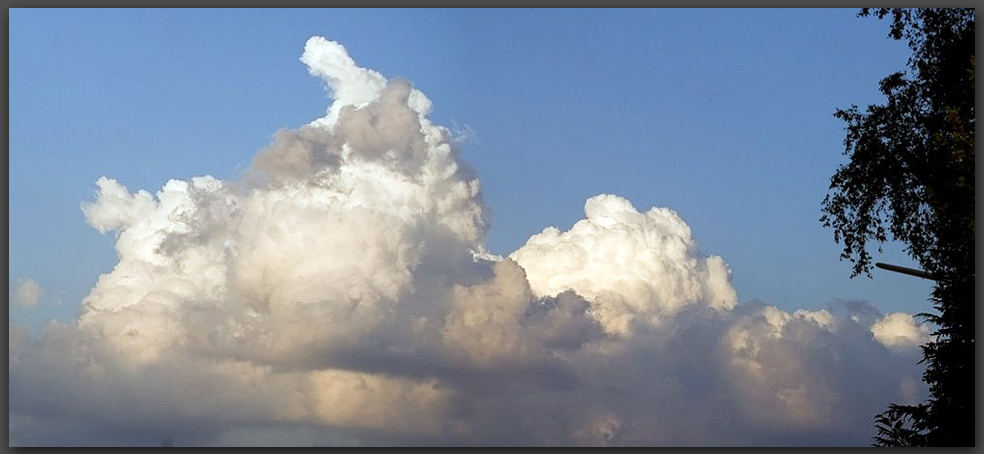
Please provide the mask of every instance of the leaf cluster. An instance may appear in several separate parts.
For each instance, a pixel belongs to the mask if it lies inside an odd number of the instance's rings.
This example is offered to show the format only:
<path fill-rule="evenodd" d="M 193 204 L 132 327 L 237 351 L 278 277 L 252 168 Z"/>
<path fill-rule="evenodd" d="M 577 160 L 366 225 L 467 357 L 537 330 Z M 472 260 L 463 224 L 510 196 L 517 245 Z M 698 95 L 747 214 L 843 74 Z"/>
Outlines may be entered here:
<path fill-rule="evenodd" d="M 888 98 L 885 104 L 870 105 L 864 113 L 856 106 L 837 110 L 834 115 L 846 122 L 845 154 L 850 162 L 838 167 L 823 203 L 822 225 L 834 229 L 835 242 L 845 245 L 840 257 L 854 263 L 852 276 L 871 273 L 872 260 L 866 246 L 873 240 L 879 246 L 890 239 L 902 241 L 908 254 L 916 258 L 925 270 L 934 273 L 948 267 L 950 256 L 965 252 L 967 240 L 973 245 L 974 157 L 975 104 L 974 99 L 974 10 L 928 9 L 879 9 L 873 13 L 880 18 L 891 15 L 893 20 L 889 35 L 896 39 L 906 39 L 914 52 L 908 63 L 912 76 L 898 71 L 881 80 L 880 91 Z M 867 17 L 873 11 L 865 9 L 858 15 Z"/>

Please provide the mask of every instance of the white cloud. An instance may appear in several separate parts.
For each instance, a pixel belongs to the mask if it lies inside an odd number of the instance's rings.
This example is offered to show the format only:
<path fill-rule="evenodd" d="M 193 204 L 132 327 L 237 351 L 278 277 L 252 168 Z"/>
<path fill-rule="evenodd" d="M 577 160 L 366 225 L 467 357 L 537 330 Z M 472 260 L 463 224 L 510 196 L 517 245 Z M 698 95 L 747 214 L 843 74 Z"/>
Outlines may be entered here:
<path fill-rule="evenodd" d="M 117 231 L 118 264 L 91 289 L 74 324 L 50 324 L 37 339 L 12 325 L 9 338 L 11 438 L 22 444 L 157 444 L 164 438 L 179 444 L 247 444 L 262 432 L 275 444 L 758 445 L 783 444 L 868 444 L 872 417 L 890 402 L 924 397 L 926 389 L 913 381 L 917 353 L 910 349 L 891 354 L 878 342 L 912 338 L 893 314 L 885 318 L 864 304 L 792 313 L 760 303 L 738 304 L 725 259 L 701 253 L 688 225 L 669 208 L 638 211 L 628 200 L 614 195 L 593 196 L 585 204 L 586 218 L 564 232 L 550 226 L 506 258 L 490 254 L 482 244 L 486 229 L 478 178 L 453 147 L 453 134 L 425 118 L 431 102 L 409 84 L 357 66 L 341 45 L 316 37 L 308 41 L 301 61 L 327 82 L 335 97 L 326 117 L 294 130 L 280 131 L 241 181 L 223 181 L 209 176 L 167 182 L 158 193 L 132 192 L 111 178 L 99 178 L 96 200 L 82 205 L 88 222 L 101 232 Z"/>
<path fill-rule="evenodd" d="M 730 282 L 730 270 L 721 257 L 700 255 L 689 227 L 675 212 L 666 208 L 653 208 L 641 214 L 624 198 L 608 194 L 591 197 L 585 204 L 586 219 L 579 221 L 566 233 L 550 227 L 531 237 L 525 245 L 510 255 L 526 270 L 533 290 L 539 296 L 554 296 L 563 291 L 572 290 L 592 301 L 592 309 L 610 333 L 628 334 L 633 323 L 655 324 L 687 305 L 699 304 L 725 310 L 730 309 L 736 304 L 737 296 Z"/>
<path fill-rule="evenodd" d="M 875 339 L 887 347 L 896 348 L 918 347 L 930 341 L 931 327 L 926 323 L 918 324 L 912 315 L 900 312 L 894 312 L 886 315 L 872 324 L 871 331 Z"/>

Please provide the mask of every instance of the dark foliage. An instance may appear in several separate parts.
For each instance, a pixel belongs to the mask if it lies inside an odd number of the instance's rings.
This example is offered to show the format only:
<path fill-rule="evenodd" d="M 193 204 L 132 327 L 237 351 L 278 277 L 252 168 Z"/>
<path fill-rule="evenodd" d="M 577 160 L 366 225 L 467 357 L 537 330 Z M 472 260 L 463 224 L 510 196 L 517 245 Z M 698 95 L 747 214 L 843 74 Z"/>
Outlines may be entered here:
<path fill-rule="evenodd" d="M 875 417 L 878 434 L 874 439 L 876 446 L 909 447 L 927 446 L 926 435 L 912 428 L 913 421 L 925 419 L 925 406 L 900 406 L 892 403 L 887 411 Z"/>
<path fill-rule="evenodd" d="M 894 9 L 861 10 L 859 16 L 891 17 L 890 38 L 906 41 L 913 52 L 907 65 L 911 73 L 897 72 L 881 80 L 880 90 L 888 99 L 884 105 L 870 105 L 863 114 L 855 105 L 834 114 L 846 122 L 845 154 L 851 160 L 837 169 L 822 207 L 824 226 L 834 228 L 834 240 L 845 245 L 840 257 L 853 262 L 853 276 L 870 273 L 872 259 L 866 248 L 869 241 L 880 244 L 890 238 L 904 243 L 906 252 L 938 280 L 931 297 L 936 313 L 919 314 L 936 325 L 935 339 L 923 347 L 923 361 L 928 365 L 923 379 L 930 385 L 930 400 L 920 405 L 908 406 L 894 405 L 876 418 L 875 445 L 893 445 L 974 446 L 974 282 L 975 86 L 975 22 L 974 9 Z"/>

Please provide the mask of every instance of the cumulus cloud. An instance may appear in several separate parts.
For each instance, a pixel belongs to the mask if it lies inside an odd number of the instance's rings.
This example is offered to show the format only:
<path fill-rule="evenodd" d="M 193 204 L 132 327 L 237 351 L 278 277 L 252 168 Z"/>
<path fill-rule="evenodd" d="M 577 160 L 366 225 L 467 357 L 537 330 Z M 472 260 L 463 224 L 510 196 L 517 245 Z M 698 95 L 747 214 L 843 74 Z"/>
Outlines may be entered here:
<path fill-rule="evenodd" d="M 917 323 L 911 314 L 896 312 L 885 315 L 872 325 L 871 330 L 876 340 L 888 347 L 895 348 L 917 347 L 930 341 L 931 333 L 931 326 L 926 323 Z"/>
<path fill-rule="evenodd" d="M 19 279 L 17 286 L 13 294 L 12 300 L 23 307 L 31 307 L 35 305 L 39 302 L 42 290 L 39 284 L 32 279 Z"/>
<path fill-rule="evenodd" d="M 530 283 L 538 296 L 553 296 L 563 291 L 572 290 L 592 301 L 592 310 L 610 333 L 629 334 L 633 323 L 656 324 L 686 305 L 700 304 L 723 310 L 732 309 L 738 297 L 730 283 L 730 270 L 721 257 L 700 255 L 688 225 L 671 209 L 654 207 L 645 213 L 639 213 L 628 200 L 614 195 L 603 194 L 590 198 L 585 204 L 586 219 L 577 222 L 569 231 L 562 232 L 552 226 L 530 238 L 525 245 L 510 255 L 527 271 Z"/>
<path fill-rule="evenodd" d="M 111 178 L 99 178 L 95 200 L 81 205 L 88 223 L 101 232 L 116 232 L 119 261 L 89 292 L 74 323 L 51 323 L 39 337 L 12 325 L 9 336 L 11 445 L 157 445 L 161 443 L 215 445 L 686 445 L 867 444 L 872 433 L 871 418 L 889 402 L 921 399 L 926 393 L 916 370 L 917 349 L 893 347 L 924 342 L 926 329 L 900 314 L 883 315 L 861 302 L 788 312 L 762 302 L 739 303 L 725 259 L 702 253 L 686 222 L 667 207 L 641 211 L 618 195 L 598 195 L 585 202 L 585 218 L 565 231 L 549 226 L 507 257 L 490 254 L 482 243 L 487 229 L 478 177 L 456 150 L 455 133 L 426 119 L 431 101 L 409 83 L 358 66 L 341 45 L 316 36 L 307 41 L 301 59 L 311 74 L 324 80 L 334 99 L 325 116 L 297 129 L 279 131 L 240 180 L 225 181 L 208 176 L 168 181 L 158 192 L 132 191 Z"/>

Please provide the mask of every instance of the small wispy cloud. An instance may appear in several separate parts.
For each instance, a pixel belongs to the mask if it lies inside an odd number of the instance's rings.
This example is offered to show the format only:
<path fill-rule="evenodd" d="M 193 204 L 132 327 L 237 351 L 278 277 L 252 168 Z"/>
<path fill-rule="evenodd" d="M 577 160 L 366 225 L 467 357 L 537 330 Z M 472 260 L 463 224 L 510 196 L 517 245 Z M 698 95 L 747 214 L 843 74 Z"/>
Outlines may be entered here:
<path fill-rule="evenodd" d="M 19 279 L 16 287 L 14 291 L 12 300 L 23 307 L 31 307 L 35 305 L 39 302 L 42 290 L 39 284 L 32 279 Z"/>

